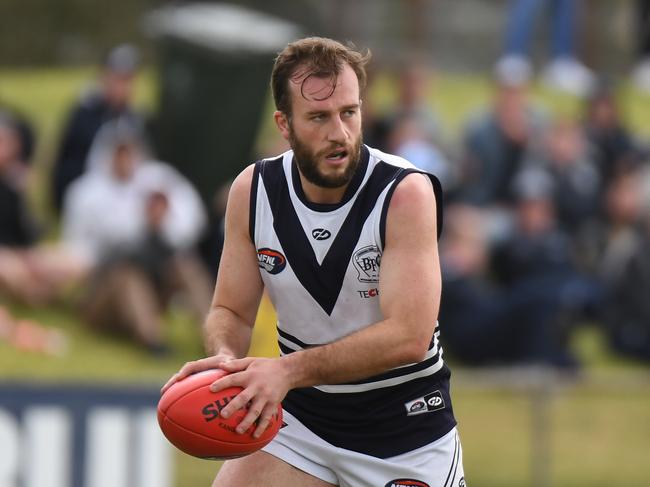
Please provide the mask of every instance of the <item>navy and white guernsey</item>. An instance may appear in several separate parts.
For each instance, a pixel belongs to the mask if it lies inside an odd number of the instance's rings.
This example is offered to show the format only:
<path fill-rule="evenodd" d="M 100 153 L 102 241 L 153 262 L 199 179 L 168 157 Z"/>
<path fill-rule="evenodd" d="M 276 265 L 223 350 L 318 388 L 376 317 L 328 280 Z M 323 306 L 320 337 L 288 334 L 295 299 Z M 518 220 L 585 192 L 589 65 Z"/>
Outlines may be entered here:
<path fill-rule="evenodd" d="M 403 159 L 363 146 L 359 166 L 341 202 L 335 205 L 314 204 L 306 200 L 291 150 L 274 159 L 266 159 L 256 163 L 251 191 L 250 234 L 258 253 L 259 266 L 264 283 L 278 315 L 278 340 L 282 355 L 334 341 L 366 326 L 382 320 L 378 294 L 381 257 L 385 238 L 385 221 L 390 198 L 399 180 L 418 169 Z M 283 402 L 283 407 L 317 435 L 333 445 L 382 458 L 394 456 L 428 444 L 450 431 L 455 424 L 449 393 L 449 371 L 442 358 L 442 350 L 438 341 L 439 332 L 437 324 L 428 352 L 422 362 L 406 365 L 353 383 L 325 385 L 291 390 Z M 442 220 L 440 183 L 429 174 L 436 194 L 439 234 Z"/>

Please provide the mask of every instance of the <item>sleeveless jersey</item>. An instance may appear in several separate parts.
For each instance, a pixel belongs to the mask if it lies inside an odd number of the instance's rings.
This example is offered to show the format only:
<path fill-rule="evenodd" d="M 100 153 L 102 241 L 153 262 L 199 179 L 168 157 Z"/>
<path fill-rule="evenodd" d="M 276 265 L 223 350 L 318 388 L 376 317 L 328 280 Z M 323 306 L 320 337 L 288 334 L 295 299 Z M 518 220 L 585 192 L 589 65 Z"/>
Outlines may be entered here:
<path fill-rule="evenodd" d="M 406 175 L 419 171 L 405 160 L 362 145 L 359 165 L 340 203 L 333 205 L 314 204 L 308 201 L 303 192 L 292 150 L 274 158 L 256 162 L 251 191 L 250 234 L 257 251 L 261 276 L 278 316 L 277 328 L 279 348 L 285 354 L 334 341 L 383 319 L 379 304 L 379 282 L 387 212 L 391 196 L 397 185 Z M 283 407 L 324 440 L 336 446 L 382 458 L 393 456 L 418 448 L 443 436 L 455 426 L 449 391 L 449 370 L 443 361 L 437 323 L 426 356 L 421 362 L 398 367 L 353 383 L 329 384 L 291 390 L 283 402 Z M 440 183 L 429 174 L 437 199 L 438 234 L 442 223 L 442 205 Z"/>

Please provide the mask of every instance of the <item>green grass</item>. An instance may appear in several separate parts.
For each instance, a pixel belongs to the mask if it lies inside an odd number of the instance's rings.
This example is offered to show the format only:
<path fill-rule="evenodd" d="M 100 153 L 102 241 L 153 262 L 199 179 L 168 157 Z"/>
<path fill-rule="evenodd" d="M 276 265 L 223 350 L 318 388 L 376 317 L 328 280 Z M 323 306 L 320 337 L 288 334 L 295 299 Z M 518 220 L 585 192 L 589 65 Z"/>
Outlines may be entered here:
<path fill-rule="evenodd" d="M 645 486 L 650 475 L 650 384 L 647 366 L 617 358 L 607 348 L 604 338 L 594 327 L 578 329 L 573 345 L 586 367 L 584 373 L 587 381 L 561 385 L 548 396 L 548 439 L 551 450 L 547 472 L 552 486 Z M 202 356 L 199 326 L 180 310 L 172 310 L 167 317 L 167 337 L 174 346 L 173 354 L 164 359 L 156 359 L 125 339 L 96 334 L 79 321 L 73 309 L 62 306 L 36 310 L 12 305 L 15 314 L 64 330 L 69 339 L 69 351 L 65 356 L 53 358 L 19 352 L 0 342 L 0 378 L 32 381 L 135 382 L 159 385 L 185 362 Z M 531 463 L 534 456 L 531 424 L 538 397 L 510 387 L 476 387 L 460 380 L 454 380 L 453 394 L 463 442 L 468 485 L 484 487 L 518 487 L 531 485 Z M 11 103 L 33 119 L 39 136 L 33 201 L 40 214 L 47 218 L 49 211 L 44 187 L 49 166 L 69 104 L 93 74 L 93 69 L 31 69 L 27 70 L 0 70 L 0 100 Z M 447 133 L 452 140 L 459 134 L 464 118 L 478 106 L 487 104 L 491 88 L 488 80 L 480 77 L 439 75 L 432 81 L 431 102 L 448 128 Z M 199 460 L 177 452 L 176 459 L 176 486 L 209 485 L 220 463 Z M 626 85 L 621 88 L 621 98 L 627 118 L 639 134 L 650 137 L 650 97 L 643 97 Z M 268 302 L 264 301 L 253 342 L 252 355 L 273 355 L 277 353 L 274 336 L 274 316 Z M 551 94 L 536 86 L 533 92 L 535 99 L 556 113 L 578 115 L 581 107 L 575 100 Z M 137 105 L 152 108 L 156 98 L 152 73 L 148 70 L 139 82 Z M 370 93 L 380 110 L 388 106 L 394 94 L 393 84 L 389 78 L 380 78 Z M 271 136 L 272 128 L 269 121 L 263 128 L 263 137 Z"/>

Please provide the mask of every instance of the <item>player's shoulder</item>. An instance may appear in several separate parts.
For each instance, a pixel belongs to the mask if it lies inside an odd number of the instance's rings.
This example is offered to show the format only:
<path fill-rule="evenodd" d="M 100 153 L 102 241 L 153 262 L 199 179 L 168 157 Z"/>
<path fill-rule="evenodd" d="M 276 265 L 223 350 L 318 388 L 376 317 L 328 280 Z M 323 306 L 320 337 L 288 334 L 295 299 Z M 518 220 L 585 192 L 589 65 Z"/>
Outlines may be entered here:
<path fill-rule="evenodd" d="M 406 159 L 400 156 L 381 151 L 381 150 L 367 146 L 367 147 L 371 157 L 375 158 L 377 160 L 396 167 L 407 169 L 417 169 L 414 165 Z"/>
<path fill-rule="evenodd" d="M 398 173 L 398 179 L 393 193 L 390 199 L 390 208 L 399 205 L 415 205 L 431 205 L 431 198 L 435 199 L 432 190 L 432 176 L 420 170 L 408 160 L 400 156 L 384 152 L 374 148 L 368 147 L 371 156 L 384 163 L 408 171 Z"/>
<path fill-rule="evenodd" d="M 255 179 L 264 168 L 275 167 L 280 168 L 285 157 L 290 151 L 289 151 L 277 156 L 261 159 L 249 165 L 243 170 L 239 174 L 234 180 L 231 186 L 229 197 L 229 199 L 234 199 L 248 201 Z"/>
<path fill-rule="evenodd" d="M 395 242 L 395 236 L 401 234 L 408 229 L 416 230 L 420 240 L 430 242 L 429 237 L 439 236 L 442 221 L 435 191 L 427 174 L 419 172 L 413 172 L 408 174 L 398 182 L 388 203 L 386 214 L 384 238 L 387 246 Z"/>
<path fill-rule="evenodd" d="M 425 208 L 435 208 L 436 202 L 435 192 L 432 189 L 432 183 L 430 178 L 425 174 L 417 172 L 413 172 L 405 176 L 396 186 L 390 201 L 389 210 L 402 209 L 409 211 L 419 211 Z"/>
<path fill-rule="evenodd" d="M 249 165 L 243 170 L 239 174 L 232 182 L 228 195 L 228 206 L 232 208 L 236 208 L 242 211 L 247 210 L 247 203 L 250 199 L 250 194 L 255 172 L 255 163 Z"/>

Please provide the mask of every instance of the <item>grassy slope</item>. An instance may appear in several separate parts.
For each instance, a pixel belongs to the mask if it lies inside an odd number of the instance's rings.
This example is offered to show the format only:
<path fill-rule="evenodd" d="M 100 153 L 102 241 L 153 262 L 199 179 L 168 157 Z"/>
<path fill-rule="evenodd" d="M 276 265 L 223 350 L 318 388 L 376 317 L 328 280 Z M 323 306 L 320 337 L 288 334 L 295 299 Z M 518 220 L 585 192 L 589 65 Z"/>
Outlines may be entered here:
<path fill-rule="evenodd" d="M 650 385 L 619 389 L 616 385 L 630 374 L 643 371 L 643 367 L 618 360 L 606 350 L 601 336 L 592 329 L 584 329 L 576 336 L 576 346 L 588 367 L 586 372 L 604 385 L 598 386 L 577 385 L 563 388 L 554 393 L 549 404 L 551 415 L 549 438 L 553 451 L 549 467 L 553 485 L 574 486 L 644 485 L 650 475 L 647 453 L 650 447 Z M 174 355 L 164 360 L 156 360 L 123 340 L 93 334 L 80 323 L 71 310 L 64 308 L 37 310 L 16 307 L 17 315 L 34 318 L 49 326 L 60 327 L 69 334 L 70 352 L 63 358 L 51 358 L 19 353 L 0 343 L 0 378 L 58 381 L 64 380 L 141 381 L 158 385 L 185 361 L 201 355 L 199 327 L 178 310 L 169 314 L 168 335 L 175 345 Z M 464 441 L 466 473 L 472 486 L 530 486 L 530 433 L 532 400 L 527 396 L 500 388 L 476 389 L 456 381 L 454 387 L 455 406 Z M 33 119 L 40 137 L 33 202 L 41 215 L 48 216 L 44 188 L 45 175 L 67 106 L 92 74 L 91 70 L 40 70 L 0 71 L 0 100 L 11 102 Z M 462 121 L 470 111 L 488 100 L 489 82 L 479 78 L 440 76 L 434 82 L 431 101 L 447 124 L 449 136 L 457 136 Z M 198 460 L 178 453 L 177 485 L 208 485 L 219 464 Z M 643 98 L 625 86 L 622 98 L 629 120 L 639 133 L 650 136 L 650 97 Z M 252 355 L 271 355 L 276 353 L 272 310 L 265 301 L 256 330 Z M 535 96 L 546 105 L 563 114 L 577 114 L 579 109 L 575 101 L 536 89 Z M 371 92 L 379 107 L 385 107 L 391 100 L 392 87 L 388 80 L 381 79 Z M 154 96 L 152 79 L 149 74 L 141 80 L 138 104 L 151 108 Z"/>

